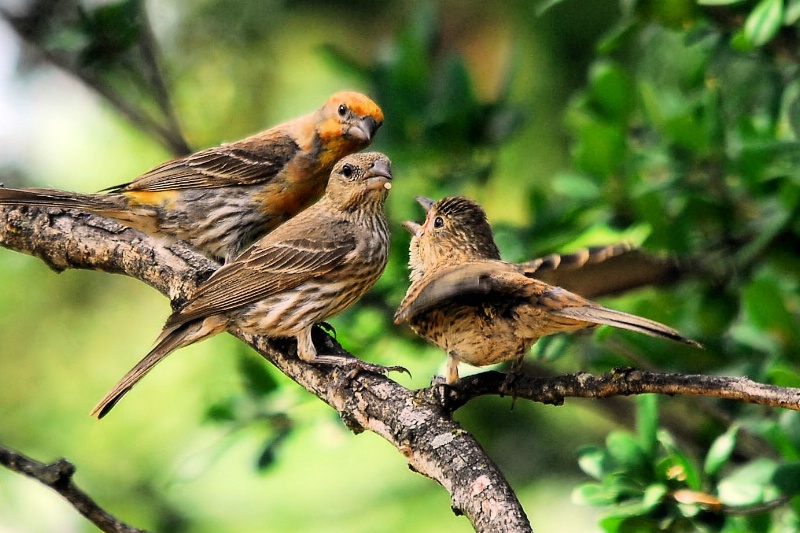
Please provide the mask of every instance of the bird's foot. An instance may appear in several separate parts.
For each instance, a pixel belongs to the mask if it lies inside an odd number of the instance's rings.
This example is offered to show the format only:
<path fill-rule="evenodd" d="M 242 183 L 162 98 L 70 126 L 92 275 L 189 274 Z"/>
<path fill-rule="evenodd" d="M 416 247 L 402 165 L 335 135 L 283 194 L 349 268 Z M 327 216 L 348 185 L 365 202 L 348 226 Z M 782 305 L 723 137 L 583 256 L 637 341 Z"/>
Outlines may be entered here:
<path fill-rule="evenodd" d="M 449 403 L 449 395 L 454 386 L 454 385 L 449 384 L 444 376 L 434 375 L 431 380 L 429 389 L 432 396 L 441 406 L 446 407 Z"/>
<path fill-rule="evenodd" d="M 407 374 L 411 377 L 410 371 L 402 366 L 387 366 L 366 362 L 354 357 L 331 355 L 317 355 L 312 364 L 319 364 L 335 366 L 350 369 L 345 378 L 345 384 L 348 383 L 362 372 L 371 372 L 384 375 L 390 372 L 403 372 Z"/>
<path fill-rule="evenodd" d="M 521 373 L 514 365 L 503 381 L 500 385 L 499 390 L 501 396 L 510 396 L 512 400 L 511 406 L 511 410 L 514 409 L 517 398 L 514 383 L 517 378 Z"/>

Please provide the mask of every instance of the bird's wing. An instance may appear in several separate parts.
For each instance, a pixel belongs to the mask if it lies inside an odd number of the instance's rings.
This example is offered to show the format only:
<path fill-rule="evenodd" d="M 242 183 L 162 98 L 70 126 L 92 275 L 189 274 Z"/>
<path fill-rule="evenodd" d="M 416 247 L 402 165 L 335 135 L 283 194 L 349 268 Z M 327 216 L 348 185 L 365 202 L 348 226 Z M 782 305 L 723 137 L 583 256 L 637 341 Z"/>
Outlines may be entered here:
<path fill-rule="evenodd" d="M 673 257 L 664 257 L 651 254 L 624 243 L 610 246 L 589 248 L 565 255 L 553 254 L 526 262 L 518 264 L 519 270 L 527 276 L 541 280 L 551 285 L 558 286 L 585 297 L 592 298 L 623 292 L 647 285 L 657 285 L 676 280 L 681 276 L 692 272 L 693 267 L 688 261 L 680 261 Z"/>
<path fill-rule="evenodd" d="M 115 192 L 138 191 L 155 192 L 191 188 L 209 188 L 236 185 L 251 185 L 265 182 L 277 175 L 299 151 L 299 146 L 289 134 L 272 134 L 268 131 L 235 143 L 207 149 L 184 157 L 173 159 L 162 164 L 139 177 L 134 181 L 106 189 Z"/>
<path fill-rule="evenodd" d="M 581 268 L 585 266 L 604 262 L 611 258 L 620 256 L 634 249 L 630 243 L 623 242 L 618 244 L 588 247 L 569 253 L 563 254 L 555 253 L 518 264 L 519 268 L 527 275 L 537 277 L 541 273 L 557 270 L 572 270 Z"/>
<path fill-rule="evenodd" d="M 492 295 L 497 297 L 514 296 L 524 287 L 536 282 L 519 273 L 509 264 L 498 261 L 480 261 L 446 268 L 427 276 L 420 282 L 411 286 L 394 317 L 395 323 L 401 323 L 457 297 L 466 300 Z"/>
<path fill-rule="evenodd" d="M 288 238 L 263 246 L 256 243 L 238 258 L 222 267 L 207 281 L 201 285 L 188 303 L 168 319 L 167 328 L 256 302 L 270 296 L 295 287 L 308 280 L 325 274 L 339 265 L 346 255 L 352 252 L 356 246 L 355 238 L 350 234 L 342 232 L 334 236 L 311 236 L 300 238 Z"/>

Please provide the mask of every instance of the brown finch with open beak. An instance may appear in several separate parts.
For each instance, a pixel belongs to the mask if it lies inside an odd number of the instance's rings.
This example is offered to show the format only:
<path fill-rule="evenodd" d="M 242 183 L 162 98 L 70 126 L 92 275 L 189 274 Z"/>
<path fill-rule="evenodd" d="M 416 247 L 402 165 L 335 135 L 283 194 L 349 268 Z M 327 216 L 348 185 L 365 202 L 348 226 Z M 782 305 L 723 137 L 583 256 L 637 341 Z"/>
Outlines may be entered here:
<path fill-rule="evenodd" d="M 355 359 L 332 356 L 318 356 L 311 335 L 312 327 L 349 307 L 373 286 L 383 271 L 388 259 L 389 235 L 383 207 L 392 183 L 390 161 L 385 155 L 375 152 L 354 154 L 341 159 L 334 168 L 324 195 L 319 201 L 259 240 L 233 261 L 223 266 L 201 285 L 187 302 L 169 317 L 154 347 L 95 407 L 91 414 L 101 417 L 156 364 L 175 350 L 225 331 L 229 327 L 234 326 L 272 337 L 296 337 L 298 358 L 310 363 L 338 364 L 374 370 L 381 368 Z"/>
<path fill-rule="evenodd" d="M 484 210 L 476 202 L 464 197 L 447 197 L 437 202 L 424 198 L 417 198 L 427 211 L 425 224 L 405 223 L 413 234 L 410 249 L 411 285 L 395 315 L 395 323 L 408 323 L 414 332 L 445 351 L 448 357 L 447 384 L 454 385 L 459 381 L 458 362 L 465 362 L 479 367 L 513 359 L 516 368 L 532 345 L 541 337 L 555 333 L 578 330 L 604 324 L 697 346 L 696 342 L 685 337 L 675 330 L 651 320 L 603 307 L 580 296 L 534 278 L 526 264 L 515 264 L 502 261 Z"/>
<path fill-rule="evenodd" d="M 106 194 L 83 194 L 50 189 L 0 189 L 0 204 L 33 205 L 74 209 L 118 220 L 129 226 L 153 235 L 184 240 L 209 257 L 229 261 L 238 255 L 245 247 L 310 205 L 321 196 L 334 165 L 340 158 L 367 147 L 383 121 L 383 111 L 370 99 L 359 92 L 337 92 L 318 110 L 238 141 L 207 149 L 165 162 L 129 183 L 109 188 Z"/>

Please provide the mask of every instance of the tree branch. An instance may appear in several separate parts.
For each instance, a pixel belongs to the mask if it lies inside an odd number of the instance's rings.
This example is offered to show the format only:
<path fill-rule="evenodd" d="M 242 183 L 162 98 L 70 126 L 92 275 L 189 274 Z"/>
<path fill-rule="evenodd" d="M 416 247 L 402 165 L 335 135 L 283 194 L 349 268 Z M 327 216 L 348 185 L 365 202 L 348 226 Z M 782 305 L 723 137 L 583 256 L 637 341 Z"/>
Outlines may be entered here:
<path fill-rule="evenodd" d="M 514 397 L 554 405 L 563 405 L 565 397 L 597 398 L 652 393 L 672 395 L 681 394 L 700 395 L 740 401 L 773 407 L 800 410 L 800 389 L 763 384 L 744 377 L 732 377 L 648 372 L 625 367 L 614 369 L 599 376 L 581 372 L 573 374 L 542 378 L 519 376 L 514 379 L 512 387 Z M 485 372 L 463 378 L 458 388 L 448 388 L 444 403 L 453 411 L 475 397 L 486 395 L 505 395 L 502 388 L 507 375 L 496 372 Z"/>
<path fill-rule="evenodd" d="M 383 376 L 363 372 L 343 387 L 343 370 L 305 364 L 295 356 L 296 348 L 293 340 L 260 337 L 234 328 L 230 332 L 249 344 L 288 376 L 337 410 L 345 423 L 356 432 L 367 430 L 377 433 L 397 448 L 406 459 L 413 470 L 437 481 L 450 493 L 454 512 L 465 515 L 479 532 L 499 531 L 516 532 L 532 531 L 521 505 L 504 476 L 472 436 L 458 425 L 438 403 L 426 400 L 425 392 L 411 391 Z M 174 304 L 180 302 L 217 268 L 216 264 L 179 244 L 169 245 L 102 218 L 62 210 L 27 207 L 2 207 L 0 211 L 0 246 L 37 256 L 54 269 L 79 268 L 125 274 L 143 281 L 171 298 Z M 315 341 L 326 354 L 342 350 L 335 341 L 318 330 Z"/>
<path fill-rule="evenodd" d="M 76 509 L 102 531 L 108 533 L 145 533 L 144 531 L 131 526 L 119 520 L 101 508 L 85 493 L 73 483 L 72 478 L 76 470 L 74 466 L 65 459 L 60 459 L 51 464 L 46 464 L 36 461 L 10 449 L 0 446 L 0 464 L 13 471 L 35 479 L 59 493 Z"/>

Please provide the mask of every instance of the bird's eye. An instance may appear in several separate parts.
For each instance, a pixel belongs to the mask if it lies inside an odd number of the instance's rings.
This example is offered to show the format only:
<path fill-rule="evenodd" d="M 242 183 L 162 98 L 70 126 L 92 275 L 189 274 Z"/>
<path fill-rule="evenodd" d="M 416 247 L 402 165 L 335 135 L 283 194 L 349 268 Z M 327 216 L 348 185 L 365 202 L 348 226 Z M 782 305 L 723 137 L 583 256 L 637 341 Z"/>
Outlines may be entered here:
<path fill-rule="evenodd" d="M 343 117 L 347 114 L 348 108 L 346 104 L 340 104 L 338 108 L 338 112 L 339 116 Z"/>
<path fill-rule="evenodd" d="M 434 221 L 434 228 L 438 229 L 439 228 L 443 227 L 444 223 L 443 217 L 437 216 Z"/>
<path fill-rule="evenodd" d="M 352 176 L 353 172 L 353 167 L 349 164 L 345 164 L 342 169 L 342 173 L 346 178 L 350 178 Z"/>

